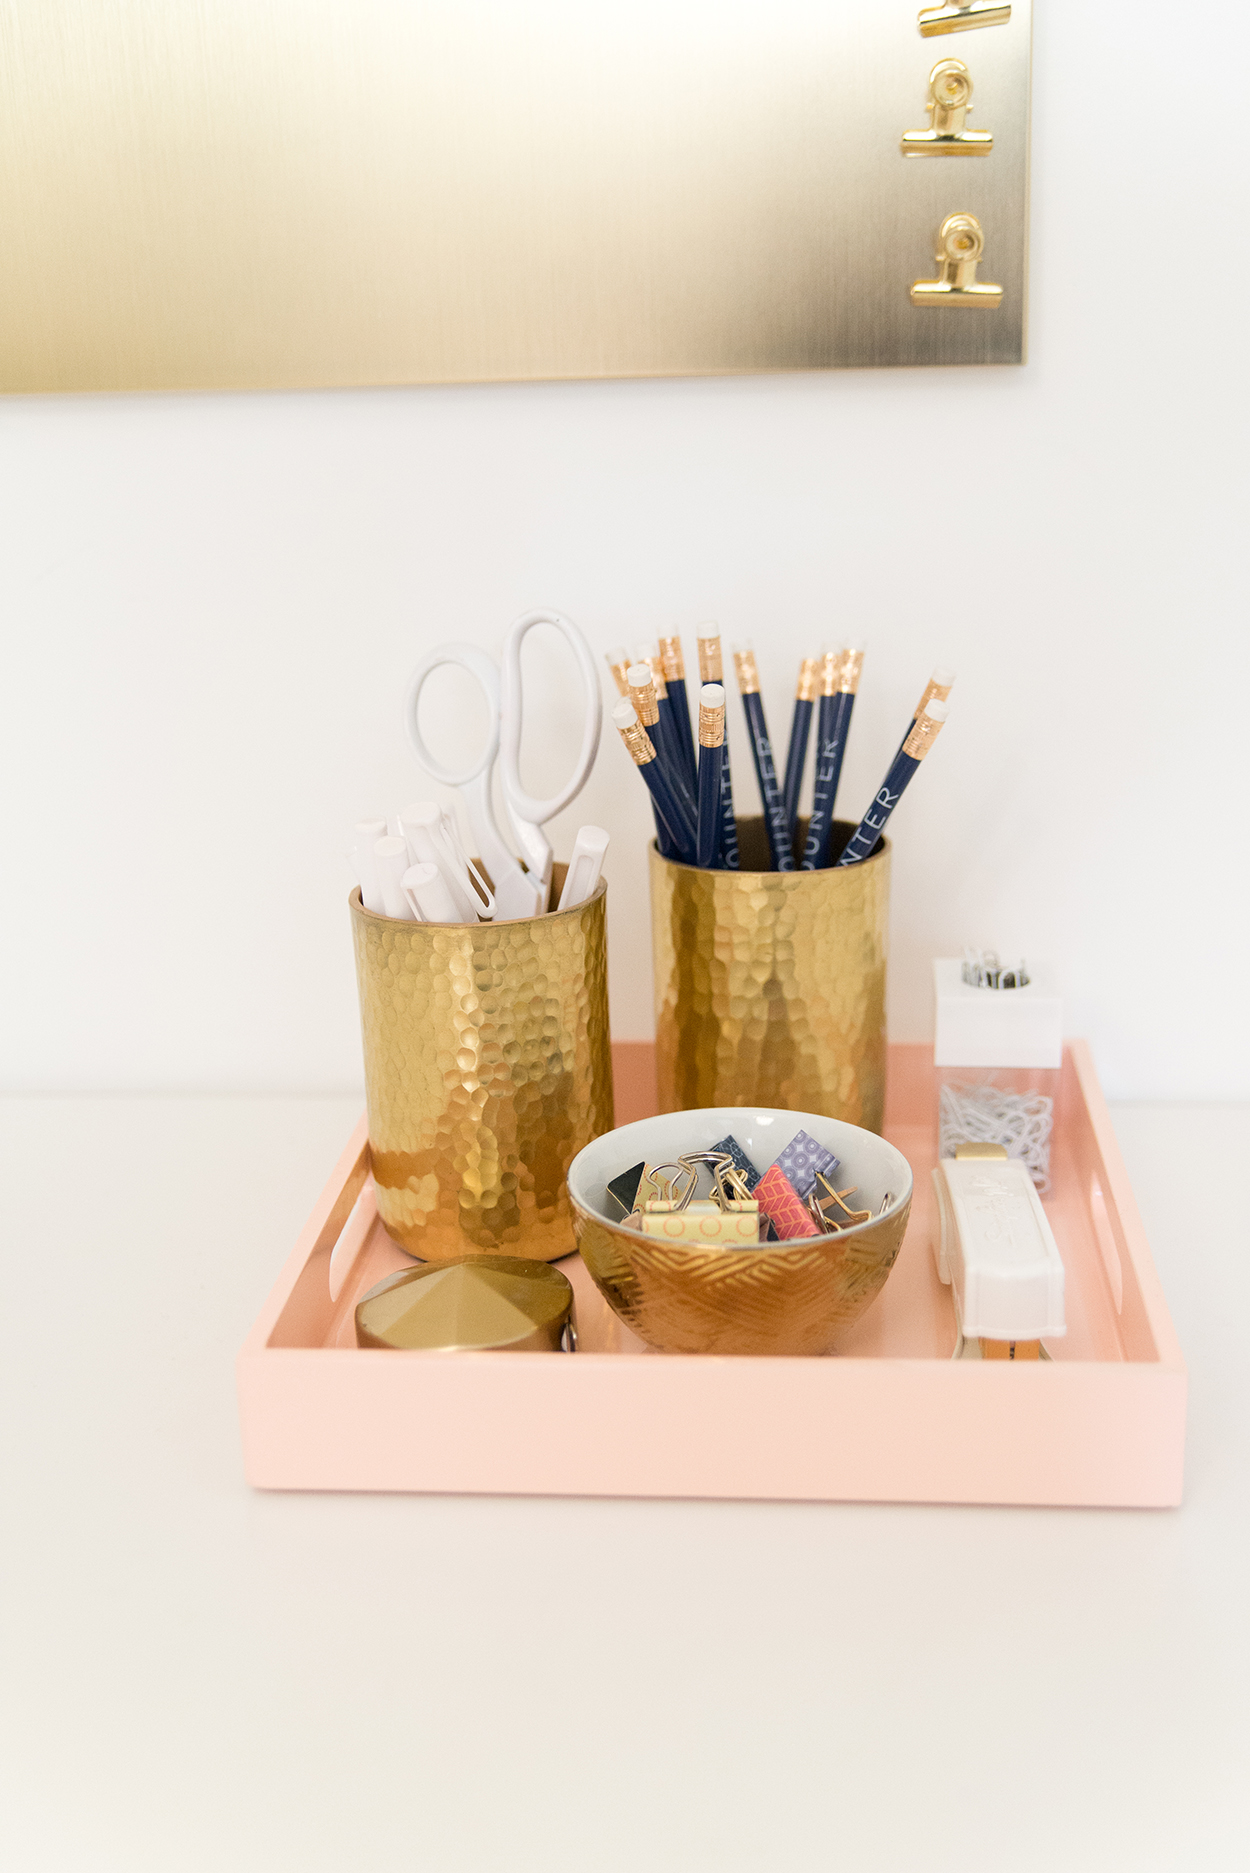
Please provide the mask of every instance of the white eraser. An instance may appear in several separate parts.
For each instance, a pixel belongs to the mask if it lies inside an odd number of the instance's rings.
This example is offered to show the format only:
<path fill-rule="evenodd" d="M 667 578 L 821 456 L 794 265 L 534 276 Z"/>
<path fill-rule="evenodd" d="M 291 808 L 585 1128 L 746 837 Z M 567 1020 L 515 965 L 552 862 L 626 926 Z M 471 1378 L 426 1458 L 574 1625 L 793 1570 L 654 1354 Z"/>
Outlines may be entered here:
<path fill-rule="evenodd" d="M 1029 963 L 1030 982 L 1023 988 L 998 989 L 971 987 L 963 981 L 961 959 L 935 959 L 933 967 L 936 999 L 935 1062 L 937 1066 L 993 1068 L 1060 1068 L 1063 1039 L 1062 1003 L 1049 968 Z"/>
<path fill-rule="evenodd" d="M 965 1339 L 983 1338 L 998 1341 L 1027 1341 L 1061 1337 L 1066 1333 L 1063 1262 L 1027 1168 L 1019 1160 L 942 1159 L 933 1171 L 940 1231 L 934 1242 L 939 1277 L 952 1286 L 959 1328 Z"/>

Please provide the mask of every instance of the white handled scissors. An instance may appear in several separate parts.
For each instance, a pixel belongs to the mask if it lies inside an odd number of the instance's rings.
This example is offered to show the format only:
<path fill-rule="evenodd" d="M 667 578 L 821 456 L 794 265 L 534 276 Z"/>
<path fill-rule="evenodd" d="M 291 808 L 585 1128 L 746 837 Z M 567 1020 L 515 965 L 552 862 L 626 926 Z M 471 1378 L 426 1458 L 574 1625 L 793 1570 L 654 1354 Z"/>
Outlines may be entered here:
<path fill-rule="evenodd" d="M 418 665 L 410 678 L 405 703 L 406 728 L 420 764 L 436 780 L 462 792 L 478 845 L 478 854 L 494 885 L 496 920 L 542 914 L 548 907 L 554 854 L 541 826 L 570 803 L 583 788 L 598 750 L 602 711 L 597 665 L 585 637 L 571 621 L 552 611 L 534 611 L 519 618 L 509 630 L 502 652 L 502 673 L 486 653 L 465 642 L 435 647 Z M 523 713 L 520 653 L 526 633 L 539 624 L 558 629 L 575 654 L 585 691 L 587 710 L 577 762 L 564 788 L 551 799 L 535 799 L 522 788 L 519 765 Z M 422 687 L 433 671 L 447 663 L 462 667 L 477 680 L 486 697 L 490 721 L 487 739 L 478 759 L 460 770 L 449 770 L 432 756 L 421 735 L 418 712 Z M 491 778 L 496 759 L 500 759 L 502 792 L 525 866 L 524 871 L 501 837 L 491 805 Z"/>

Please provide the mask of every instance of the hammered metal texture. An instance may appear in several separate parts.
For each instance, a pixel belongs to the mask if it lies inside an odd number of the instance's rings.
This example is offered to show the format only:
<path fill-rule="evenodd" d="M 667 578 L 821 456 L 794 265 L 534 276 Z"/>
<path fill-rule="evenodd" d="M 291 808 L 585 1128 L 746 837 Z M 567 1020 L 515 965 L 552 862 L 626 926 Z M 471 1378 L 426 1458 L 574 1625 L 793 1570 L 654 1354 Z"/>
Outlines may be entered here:
<path fill-rule="evenodd" d="M 350 901 L 361 1014 L 371 1156 L 380 1216 L 389 1234 L 411 1255 L 433 1262 L 475 1253 L 512 1255 L 550 1262 L 574 1249 L 566 1172 L 578 1150 L 614 1125 L 606 967 L 605 883 L 588 902 L 568 912 L 471 927 L 395 921 L 363 910 L 357 890 Z"/>
<path fill-rule="evenodd" d="M 787 1247 L 718 1250 L 697 1244 L 664 1243 L 607 1223 L 575 1204 L 574 1221 L 579 1251 L 604 1298 L 621 1319 L 650 1346 L 668 1353 L 798 1356 L 828 1353 L 879 1292 L 899 1252 L 910 1212 L 910 1199 L 895 1214 L 837 1235 Z"/>
<path fill-rule="evenodd" d="M 885 992 L 891 846 L 884 840 L 879 851 L 859 865 L 813 872 L 703 871 L 663 859 L 653 844 L 649 851 L 660 1111 L 753 1104 L 816 1112 L 879 1132 L 883 1120 L 886 1058 Z M 758 863 L 766 848 L 762 819 L 738 821 L 742 863 Z M 844 840 L 854 828 L 839 821 L 834 830 Z"/>

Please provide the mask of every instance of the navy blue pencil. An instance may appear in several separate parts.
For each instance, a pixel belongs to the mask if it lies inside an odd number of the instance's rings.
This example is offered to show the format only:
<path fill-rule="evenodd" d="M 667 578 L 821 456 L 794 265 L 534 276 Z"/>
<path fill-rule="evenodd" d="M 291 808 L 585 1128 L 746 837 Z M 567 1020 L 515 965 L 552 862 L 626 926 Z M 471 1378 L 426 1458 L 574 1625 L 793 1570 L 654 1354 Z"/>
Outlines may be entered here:
<path fill-rule="evenodd" d="M 695 863 L 697 840 L 695 828 L 682 801 L 673 789 L 654 747 L 631 702 L 622 699 L 613 709 L 612 717 L 627 751 L 638 768 L 651 794 L 658 824 L 662 821 L 671 841 L 672 851 L 664 854 L 690 866 Z"/>
<path fill-rule="evenodd" d="M 869 857 L 874 850 L 884 828 L 903 793 L 922 763 L 948 714 L 948 705 L 935 697 L 918 717 L 867 812 L 836 862 L 837 867 L 853 865 Z"/>
<path fill-rule="evenodd" d="M 861 649 L 827 652 L 822 661 L 821 696 L 818 711 L 816 763 L 812 811 L 800 869 L 813 870 L 831 867 L 831 835 L 841 770 L 864 653 Z"/>
<path fill-rule="evenodd" d="M 720 868 L 735 871 L 740 869 L 736 819 L 734 808 L 729 743 L 726 731 L 721 772 L 721 815 Z M 698 658 L 701 683 L 723 684 L 723 664 L 720 634 L 698 635 Z"/>
<path fill-rule="evenodd" d="M 802 660 L 798 679 L 783 790 L 783 797 L 792 846 L 796 837 L 798 808 L 813 710 L 818 684 L 818 660 L 809 658 Z"/>
<path fill-rule="evenodd" d="M 631 660 L 623 646 L 606 651 L 605 656 L 620 696 L 625 699 L 631 698 L 628 677 Z M 677 855 L 675 845 L 665 822 L 652 801 L 652 806 L 658 847 L 663 856 L 674 859 Z"/>
<path fill-rule="evenodd" d="M 679 721 L 672 700 L 669 696 L 663 658 L 654 646 L 643 644 L 636 649 L 636 665 L 645 665 L 649 671 L 655 691 L 658 710 L 658 746 L 669 777 L 686 799 L 692 815 L 695 810 L 695 794 L 696 776 L 693 761 L 688 758 L 682 741 Z"/>
<path fill-rule="evenodd" d="M 699 700 L 698 811 L 696 864 L 702 868 L 719 868 L 721 824 L 721 779 L 724 757 L 725 721 L 725 690 L 718 682 L 701 686 Z"/>
<path fill-rule="evenodd" d="M 772 750 L 759 691 L 759 678 L 753 649 L 749 644 L 733 648 L 735 668 L 749 731 L 772 860 L 772 869 L 785 872 L 795 869 L 790 833 L 781 789 L 778 785 Z"/>
<path fill-rule="evenodd" d="M 691 785 L 697 787 L 697 760 L 692 732 L 685 676 L 684 655 L 679 636 L 662 637 L 658 639 L 659 657 Z"/>
<path fill-rule="evenodd" d="M 693 826 L 695 812 L 695 798 L 674 733 L 670 709 L 666 696 L 662 700 L 663 676 L 652 663 L 641 658 L 628 669 L 629 697 L 655 748 L 666 778 L 676 794 L 681 798 Z"/>

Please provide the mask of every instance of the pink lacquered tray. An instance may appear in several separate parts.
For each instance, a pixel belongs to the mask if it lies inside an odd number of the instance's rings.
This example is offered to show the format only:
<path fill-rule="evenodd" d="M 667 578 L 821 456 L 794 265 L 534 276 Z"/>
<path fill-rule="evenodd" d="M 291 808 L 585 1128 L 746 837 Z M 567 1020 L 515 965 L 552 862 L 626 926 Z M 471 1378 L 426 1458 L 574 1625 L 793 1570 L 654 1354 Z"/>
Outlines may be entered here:
<path fill-rule="evenodd" d="M 1176 1505 L 1182 1492 L 1186 1373 L 1086 1044 L 1068 1047 L 1053 1156 L 1054 1188 L 1045 1205 L 1066 1266 L 1067 1338 L 1052 1343 L 1053 1363 L 952 1361 L 955 1327 L 950 1291 L 938 1282 L 932 1257 L 932 1050 L 891 1046 L 886 1134 L 912 1161 L 917 1186 L 908 1236 L 884 1290 L 833 1358 L 798 1359 L 661 1356 L 646 1349 L 608 1310 L 575 1254 L 561 1264 L 576 1288 L 581 1350 L 575 1355 L 378 1353 L 355 1348 L 354 1304 L 373 1284 L 410 1260 L 386 1237 L 372 1204 L 365 1122 L 359 1124 L 238 1358 L 238 1386 L 247 1479 L 260 1488 L 536 1494 L 1144 1506 Z M 616 1049 L 618 1123 L 653 1112 L 652 1049 L 630 1043 Z"/>

